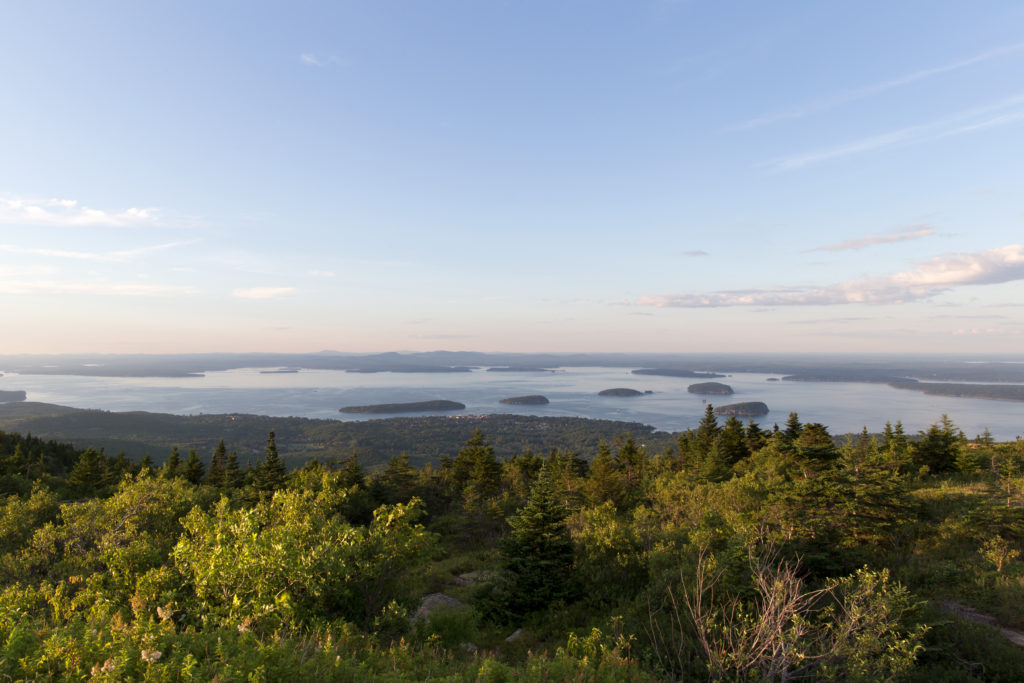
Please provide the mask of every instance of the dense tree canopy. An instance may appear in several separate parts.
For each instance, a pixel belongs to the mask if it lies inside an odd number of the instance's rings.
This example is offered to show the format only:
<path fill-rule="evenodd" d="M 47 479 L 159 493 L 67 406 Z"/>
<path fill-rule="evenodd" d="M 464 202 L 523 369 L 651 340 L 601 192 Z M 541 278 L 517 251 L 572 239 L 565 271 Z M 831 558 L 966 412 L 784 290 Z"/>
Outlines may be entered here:
<path fill-rule="evenodd" d="M 557 448 L 499 459 L 482 431 L 437 465 L 418 467 L 398 452 L 382 466 L 365 469 L 356 454 L 287 471 L 269 432 L 263 462 L 244 472 L 224 440 L 204 456 L 193 448 L 183 463 L 176 448 L 160 470 L 124 458 L 0 432 L 0 461 L 6 493 L 0 525 L 0 674 L 11 679 L 181 680 L 300 679 L 333 680 L 706 680 L 825 678 L 841 680 L 1019 680 L 1024 678 L 1024 654 L 988 627 L 969 624 L 946 610 L 952 603 L 967 603 L 1011 629 L 1024 629 L 1024 617 L 1016 607 L 1024 597 L 1024 441 L 997 443 L 984 434 L 969 442 L 947 416 L 919 435 L 907 436 L 898 421 L 880 433 L 834 438 L 825 426 L 791 417 L 774 433 L 731 418 L 720 424 L 710 406 L 698 428 L 673 437 L 675 446 L 657 454 L 628 434 L 579 454 Z"/>

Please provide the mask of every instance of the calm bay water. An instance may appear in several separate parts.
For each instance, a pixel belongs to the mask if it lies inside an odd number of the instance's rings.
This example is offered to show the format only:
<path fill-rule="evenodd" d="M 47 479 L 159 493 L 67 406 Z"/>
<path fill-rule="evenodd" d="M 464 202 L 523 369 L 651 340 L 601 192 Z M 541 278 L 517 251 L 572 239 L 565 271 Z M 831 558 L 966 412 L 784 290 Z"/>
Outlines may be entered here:
<path fill-rule="evenodd" d="M 348 420 L 373 419 L 379 417 L 338 413 L 342 406 L 444 399 L 466 403 L 464 414 L 507 413 L 527 415 L 586 417 L 641 422 L 666 431 L 679 431 L 696 426 L 705 409 L 704 397 L 685 391 L 696 379 L 632 375 L 629 368 L 584 367 L 559 369 L 553 372 L 385 373 L 365 374 L 326 370 L 303 370 L 297 373 L 265 374 L 254 368 L 208 373 L 201 377 L 163 378 L 118 378 L 7 374 L 0 378 L 0 389 L 27 391 L 28 400 L 112 411 L 140 410 L 178 414 L 243 413 Z M 790 411 L 797 411 L 802 421 L 822 422 L 834 433 L 881 430 L 887 420 L 902 420 L 909 434 L 924 429 L 946 413 L 970 438 L 988 428 L 997 439 L 1010 441 L 1024 432 L 1024 403 L 932 396 L 882 385 L 854 383 L 769 382 L 766 374 L 739 373 L 717 380 L 733 386 L 734 396 L 707 398 L 717 404 L 763 400 L 772 412 L 756 421 L 764 427 L 784 423 Z M 545 406 L 511 406 L 498 403 L 502 398 L 542 393 L 552 402 Z M 599 390 L 624 387 L 655 393 L 635 398 L 597 397 Z"/>

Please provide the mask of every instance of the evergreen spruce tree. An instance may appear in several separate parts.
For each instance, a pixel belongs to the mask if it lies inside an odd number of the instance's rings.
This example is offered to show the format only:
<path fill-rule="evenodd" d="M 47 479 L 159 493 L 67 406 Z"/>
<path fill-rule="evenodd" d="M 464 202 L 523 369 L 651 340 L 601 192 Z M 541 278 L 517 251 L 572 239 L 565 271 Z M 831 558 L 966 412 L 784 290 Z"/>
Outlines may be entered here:
<path fill-rule="evenodd" d="M 770 432 L 763 430 L 750 418 L 746 427 L 745 434 L 745 440 L 748 452 L 751 454 L 761 449 L 767 442 Z"/>
<path fill-rule="evenodd" d="M 884 445 L 887 457 L 893 472 L 897 472 L 906 468 L 910 461 L 910 446 L 901 421 L 897 421 L 894 427 L 890 422 L 886 423 L 884 434 Z"/>
<path fill-rule="evenodd" d="M 184 476 L 186 480 L 193 484 L 197 485 L 202 482 L 205 472 L 205 465 L 200 459 L 195 448 L 189 450 L 189 457 L 185 465 Z"/>
<path fill-rule="evenodd" d="M 694 433 L 694 439 L 702 457 L 707 455 L 715 443 L 721 430 L 718 424 L 713 405 L 709 403 L 706 406 L 705 413 Z"/>
<path fill-rule="evenodd" d="M 921 438 L 913 445 L 913 457 L 915 464 L 927 467 L 931 473 L 946 472 L 955 469 L 959 443 L 965 440 L 962 433 L 953 423 L 948 416 L 944 414 L 939 422 L 932 425 L 927 431 L 921 432 Z"/>
<path fill-rule="evenodd" d="M 528 449 L 525 453 L 513 457 L 504 461 L 502 465 L 502 478 L 504 489 L 512 494 L 520 501 L 525 502 L 545 460 Z"/>
<path fill-rule="evenodd" d="M 802 428 L 797 412 L 790 412 L 786 423 L 784 432 L 786 437 L 791 441 L 795 441 L 800 435 Z"/>
<path fill-rule="evenodd" d="M 794 442 L 797 449 L 797 455 L 804 460 L 821 463 L 833 460 L 839 456 L 839 452 L 834 443 L 826 427 L 819 423 L 808 423 L 800 429 L 797 437 Z M 787 426 L 787 435 L 790 430 Z"/>
<path fill-rule="evenodd" d="M 375 478 L 371 486 L 371 491 L 374 499 L 383 504 L 407 503 L 414 496 L 417 478 L 416 473 L 410 464 L 408 455 L 404 452 L 399 455 L 391 458 L 383 472 Z"/>
<path fill-rule="evenodd" d="M 977 444 L 970 444 L 965 441 L 957 444 L 955 462 L 955 468 L 960 474 L 971 475 L 977 474 L 980 470 L 980 461 Z"/>
<path fill-rule="evenodd" d="M 123 478 L 125 474 L 134 473 L 135 467 L 133 463 L 127 457 L 124 451 L 119 451 L 115 459 L 112 464 L 112 469 L 111 476 L 115 483 L 119 482 Z"/>
<path fill-rule="evenodd" d="M 495 457 L 493 448 L 486 440 L 484 433 L 480 429 L 475 429 L 472 436 L 460 450 L 456 457 L 452 460 L 449 475 L 456 495 L 461 494 L 474 478 L 478 479 L 477 487 L 479 495 L 481 487 L 489 487 L 495 473 L 500 479 L 500 468 Z"/>
<path fill-rule="evenodd" d="M 714 443 L 708 453 L 702 458 L 699 471 L 700 477 L 712 482 L 720 482 L 729 478 L 731 471 L 729 457 L 723 449 L 720 440 Z"/>
<path fill-rule="evenodd" d="M 344 460 L 340 472 L 339 483 L 341 487 L 348 489 L 356 486 L 362 489 L 366 489 L 366 483 L 365 474 L 358 460 L 357 455 L 354 453 Z"/>
<path fill-rule="evenodd" d="M 212 455 L 209 467 L 206 474 L 206 482 L 221 489 L 225 486 L 225 477 L 227 465 L 227 454 L 225 445 L 223 440 L 220 440 Z"/>
<path fill-rule="evenodd" d="M 478 503 L 496 496 L 500 493 L 502 468 L 496 457 L 490 444 L 486 444 L 485 448 L 479 449 L 474 458 L 464 496 L 465 500 Z"/>
<path fill-rule="evenodd" d="M 77 497 L 92 497 L 101 495 L 105 493 L 109 472 L 104 456 L 90 447 L 80 455 L 69 475 L 67 481 L 73 495 Z"/>
<path fill-rule="evenodd" d="M 503 598 L 508 613 L 518 616 L 549 607 L 553 601 L 568 599 L 571 595 L 571 583 L 574 560 L 573 546 L 565 522 L 567 511 L 559 502 L 549 470 L 545 466 L 533 488 L 527 504 L 509 522 L 512 532 L 502 547 L 502 561 L 504 572 Z"/>
<path fill-rule="evenodd" d="M 730 466 L 749 456 L 751 452 L 748 450 L 745 431 L 743 425 L 735 416 L 731 416 L 726 422 L 719 435 L 716 446 L 725 462 Z"/>
<path fill-rule="evenodd" d="M 5 474 L 15 477 L 20 477 L 24 471 L 25 479 L 29 479 L 30 474 L 29 470 L 29 459 L 26 454 L 24 443 L 20 442 L 15 445 L 13 453 L 4 463 Z"/>
<path fill-rule="evenodd" d="M 177 446 L 174 446 L 168 459 L 165 463 L 162 469 L 161 476 L 165 479 L 170 479 L 181 476 L 181 460 Z"/>
<path fill-rule="evenodd" d="M 266 449 L 266 455 L 263 461 L 255 470 L 253 480 L 253 486 L 259 493 L 261 499 L 268 499 L 273 496 L 274 492 L 283 488 L 287 478 L 287 468 L 279 456 L 276 444 L 275 433 L 271 430 L 268 434 Z"/>
<path fill-rule="evenodd" d="M 646 463 L 647 454 L 642 448 L 638 447 L 631 435 L 627 434 L 620 442 L 615 455 L 616 468 L 621 474 L 625 489 L 626 496 L 631 499 L 637 496 L 646 471 Z"/>
<path fill-rule="evenodd" d="M 243 475 L 240 469 L 236 452 L 232 451 L 228 456 L 226 462 L 223 483 L 223 488 L 236 488 L 242 485 Z"/>
<path fill-rule="evenodd" d="M 617 466 L 607 443 L 603 440 L 599 442 L 597 453 L 591 464 L 589 476 L 587 482 L 588 497 L 592 505 L 597 506 L 607 501 L 611 501 L 617 505 L 621 504 L 623 496 L 622 485 Z"/>

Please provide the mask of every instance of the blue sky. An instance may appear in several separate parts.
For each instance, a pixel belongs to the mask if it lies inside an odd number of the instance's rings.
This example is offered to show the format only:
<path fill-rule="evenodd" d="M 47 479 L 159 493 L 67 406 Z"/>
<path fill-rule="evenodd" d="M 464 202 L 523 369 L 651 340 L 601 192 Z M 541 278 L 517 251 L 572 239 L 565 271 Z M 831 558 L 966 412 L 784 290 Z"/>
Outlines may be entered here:
<path fill-rule="evenodd" d="M 0 29 L 0 300 L 6 324 L 0 352 L 355 351 L 462 349 L 489 351 L 856 351 L 1011 352 L 1023 348 L 1024 310 L 1024 4 L 1018 2 L 648 2 L 433 0 L 429 2 L 36 2 L 6 3 Z"/>

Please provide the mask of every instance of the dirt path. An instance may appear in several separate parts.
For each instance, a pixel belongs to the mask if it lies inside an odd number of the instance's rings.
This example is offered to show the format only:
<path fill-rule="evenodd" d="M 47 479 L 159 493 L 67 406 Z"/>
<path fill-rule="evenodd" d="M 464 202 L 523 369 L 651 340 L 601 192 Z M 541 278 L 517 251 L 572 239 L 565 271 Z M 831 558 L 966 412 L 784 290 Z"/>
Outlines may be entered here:
<path fill-rule="evenodd" d="M 1024 647 L 1024 632 L 1003 627 L 993 616 L 986 614 L 975 609 L 950 600 L 939 601 L 939 607 L 951 613 L 960 618 L 973 623 L 988 625 L 995 628 L 1010 642 L 1020 647 Z"/>

